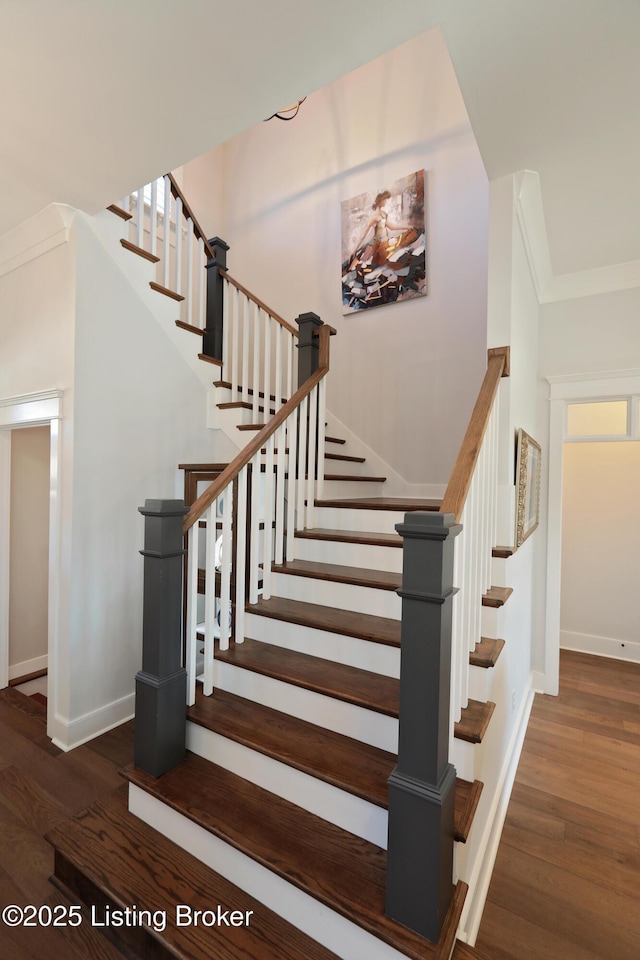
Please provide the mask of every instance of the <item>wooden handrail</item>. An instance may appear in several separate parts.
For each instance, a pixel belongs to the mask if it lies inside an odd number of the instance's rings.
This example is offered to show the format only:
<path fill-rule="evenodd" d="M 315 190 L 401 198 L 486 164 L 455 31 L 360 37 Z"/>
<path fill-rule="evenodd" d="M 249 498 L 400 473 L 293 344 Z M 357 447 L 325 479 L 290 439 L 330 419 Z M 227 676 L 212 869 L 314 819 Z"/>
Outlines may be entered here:
<path fill-rule="evenodd" d="M 261 300 L 253 294 L 246 288 L 227 273 L 225 272 L 224 276 L 231 284 L 281 325 L 293 335 L 298 338 L 298 330 L 277 314 Z"/>
<path fill-rule="evenodd" d="M 457 523 L 460 520 L 485 434 L 501 377 L 509 375 L 509 347 L 493 348 L 488 351 L 488 366 L 467 429 L 440 508 L 440 512 L 453 514 Z"/>
<path fill-rule="evenodd" d="M 184 518 L 183 529 L 185 535 L 211 504 L 237 476 L 240 472 L 261 449 L 278 428 L 311 392 L 329 371 L 329 349 L 330 329 L 326 324 L 319 329 L 320 344 L 319 367 L 293 395 L 254 438 L 196 500 Z"/>
<path fill-rule="evenodd" d="M 167 175 L 169 179 L 171 187 L 171 191 L 174 197 L 181 200 L 183 209 L 187 217 L 191 219 L 196 237 L 203 239 L 205 250 L 209 259 L 215 259 L 215 254 L 206 235 L 202 229 L 190 206 L 183 193 L 172 174 L 168 173 Z"/>

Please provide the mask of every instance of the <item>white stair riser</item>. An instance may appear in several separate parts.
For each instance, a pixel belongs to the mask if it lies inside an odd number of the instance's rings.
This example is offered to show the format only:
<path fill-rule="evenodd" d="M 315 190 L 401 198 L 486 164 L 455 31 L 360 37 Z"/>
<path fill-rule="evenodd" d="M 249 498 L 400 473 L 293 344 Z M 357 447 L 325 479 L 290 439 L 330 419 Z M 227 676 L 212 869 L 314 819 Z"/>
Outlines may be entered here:
<path fill-rule="evenodd" d="M 315 527 L 326 529 L 333 529 L 380 533 L 396 533 L 395 525 L 404 522 L 404 513 L 394 511 L 357 509 L 330 507 L 316 507 L 314 511 L 314 523 Z M 352 492 L 348 497 L 377 496 L 373 492 L 362 494 Z M 322 499 L 330 499 L 329 494 L 325 493 Z"/>
<path fill-rule="evenodd" d="M 272 574 L 271 591 L 272 596 L 337 608 L 341 610 L 400 620 L 401 615 L 401 599 L 394 590 L 386 590 L 278 573 Z"/>
<path fill-rule="evenodd" d="M 450 763 L 456 768 L 456 775 L 460 778 L 472 782 L 475 778 L 476 750 L 476 745 L 465 741 L 452 738 L 452 743 L 450 747 Z"/>
<path fill-rule="evenodd" d="M 333 911 L 257 862 L 134 785 L 129 786 L 129 810 L 134 814 L 211 868 L 245 891 L 254 898 L 345 960 L 406 960 L 406 956 Z"/>
<path fill-rule="evenodd" d="M 248 613 L 245 616 L 245 634 L 252 639 L 331 661 L 348 665 L 398 679 L 400 675 L 400 651 L 397 647 L 312 628 L 304 628 L 296 624 L 254 614 Z"/>
<path fill-rule="evenodd" d="M 397 719 L 299 687 L 228 664 L 216 661 L 214 665 L 214 687 L 272 708 L 396 754 L 399 733 Z"/>
<path fill-rule="evenodd" d="M 332 823 L 385 849 L 387 844 L 387 811 L 380 807 L 272 758 L 196 724 L 187 722 L 187 749 L 247 780 Z"/>
<path fill-rule="evenodd" d="M 385 497 L 384 483 L 348 481 L 330 481 L 325 479 L 323 489 L 322 499 L 344 499 L 376 497 Z M 341 474 L 347 472 L 340 470 L 325 471 L 334 474 Z"/>
<path fill-rule="evenodd" d="M 508 585 L 507 574 L 507 569 L 508 559 L 493 557 L 491 563 L 491 574 L 492 584 L 501 586 Z"/>
<path fill-rule="evenodd" d="M 490 638 L 496 638 L 504 635 L 500 631 L 501 622 L 503 617 L 502 612 L 502 608 L 487 607 L 483 605 L 481 615 L 481 635 Z"/>
<path fill-rule="evenodd" d="M 486 702 L 492 699 L 491 694 L 495 672 L 495 667 L 491 668 L 485 668 L 474 666 L 469 666 L 469 698 L 483 702 Z"/>
<path fill-rule="evenodd" d="M 397 573 L 402 572 L 402 549 L 372 545 L 300 538 L 295 538 L 295 558 L 315 562 L 330 563 L 366 569 L 382 570 Z"/>

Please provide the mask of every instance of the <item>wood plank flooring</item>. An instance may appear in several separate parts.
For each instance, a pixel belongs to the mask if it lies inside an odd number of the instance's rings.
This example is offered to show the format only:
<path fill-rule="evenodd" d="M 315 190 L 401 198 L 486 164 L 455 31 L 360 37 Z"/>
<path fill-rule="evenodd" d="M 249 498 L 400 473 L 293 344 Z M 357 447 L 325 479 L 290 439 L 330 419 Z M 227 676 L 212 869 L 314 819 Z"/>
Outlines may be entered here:
<path fill-rule="evenodd" d="M 638 960 L 640 949 L 640 666 L 563 650 L 561 656 L 560 697 L 536 696 L 477 942 L 478 949 L 495 960 Z"/>

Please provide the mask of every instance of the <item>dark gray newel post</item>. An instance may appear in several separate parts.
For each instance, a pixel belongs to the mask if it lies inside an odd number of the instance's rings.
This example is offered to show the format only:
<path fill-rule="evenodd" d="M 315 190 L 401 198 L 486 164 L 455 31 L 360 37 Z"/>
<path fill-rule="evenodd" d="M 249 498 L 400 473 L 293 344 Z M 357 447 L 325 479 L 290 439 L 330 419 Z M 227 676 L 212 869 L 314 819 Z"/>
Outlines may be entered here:
<path fill-rule="evenodd" d="M 206 265 L 207 277 L 206 321 L 203 339 L 203 355 L 222 360 L 223 336 L 224 275 L 227 270 L 227 264 L 226 257 L 229 247 L 222 239 L 215 237 L 209 240 L 214 253 L 214 258 L 208 260 Z"/>
<path fill-rule="evenodd" d="M 461 529 L 452 514 L 415 512 L 405 514 L 405 522 L 395 527 L 403 539 L 403 579 L 400 594 L 402 601 L 400 706 L 398 763 L 389 780 L 389 811 L 386 914 L 434 942 L 438 940 L 453 894 L 453 859 L 455 770 L 449 762 L 451 647 L 454 539 Z"/>
<path fill-rule="evenodd" d="M 319 338 L 313 332 L 324 324 L 320 317 L 311 311 L 300 315 L 295 319 L 299 327 L 298 346 L 298 388 L 319 368 Z"/>
<path fill-rule="evenodd" d="M 134 765 L 155 777 L 161 776 L 185 758 L 186 716 L 186 671 L 182 665 L 181 644 L 182 622 L 183 519 L 188 510 L 183 500 L 147 500 L 139 510 L 145 517 L 144 569 L 143 634 L 142 669 L 136 676 L 135 750 Z"/>

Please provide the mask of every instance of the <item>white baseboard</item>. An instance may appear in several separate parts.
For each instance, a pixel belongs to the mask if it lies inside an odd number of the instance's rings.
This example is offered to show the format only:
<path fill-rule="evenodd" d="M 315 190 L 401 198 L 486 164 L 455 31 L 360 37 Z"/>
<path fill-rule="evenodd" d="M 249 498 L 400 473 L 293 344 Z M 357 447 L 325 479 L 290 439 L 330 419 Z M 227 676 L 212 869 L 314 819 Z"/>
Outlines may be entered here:
<path fill-rule="evenodd" d="M 640 662 L 640 642 L 628 641 L 622 641 L 618 639 L 585 634 L 562 630 L 560 630 L 560 648 L 621 660 L 635 662 Z"/>
<path fill-rule="evenodd" d="M 87 742 L 115 727 L 133 718 L 135 710 L 135 693 L 114 701 L 71 721 L 55 713 L 49 732 L 53 742 L 58 748 L 66 752 Z"/>
<path fill-rule="evenodd" d="M 486 819 L 480 849 L 483 853 L 478 858 L 469 879 L 469 891 L 461 919 L 460 930 L 457 937 L 473 947 L 477 936 L 499 846 L 500 839 L 532 707 L 535 694 L 531 677 L 522 698 L 518 717 L 500 774 L 491 806 Z"/>
<path fill-rule="evenodd" d="M 9 666 L 9 682 L 23 676 L 38 672 L 43 671 L 48 669 L 48 654 L 42 656 L 19 662 Z"/>

